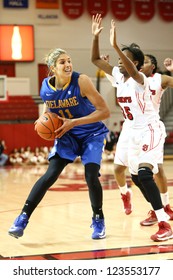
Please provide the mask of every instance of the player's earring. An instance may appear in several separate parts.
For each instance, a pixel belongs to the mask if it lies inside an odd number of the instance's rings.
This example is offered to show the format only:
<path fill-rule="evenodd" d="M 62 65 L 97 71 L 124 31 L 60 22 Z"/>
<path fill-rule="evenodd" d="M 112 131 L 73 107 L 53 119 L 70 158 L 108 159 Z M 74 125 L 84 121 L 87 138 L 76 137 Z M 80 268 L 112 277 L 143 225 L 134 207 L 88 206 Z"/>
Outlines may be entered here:
<path fill-rule="evenodd" d="M 51 65 L 50 70 L 53 74 L 55 71 L 54 67 L 52 66 Z"/>

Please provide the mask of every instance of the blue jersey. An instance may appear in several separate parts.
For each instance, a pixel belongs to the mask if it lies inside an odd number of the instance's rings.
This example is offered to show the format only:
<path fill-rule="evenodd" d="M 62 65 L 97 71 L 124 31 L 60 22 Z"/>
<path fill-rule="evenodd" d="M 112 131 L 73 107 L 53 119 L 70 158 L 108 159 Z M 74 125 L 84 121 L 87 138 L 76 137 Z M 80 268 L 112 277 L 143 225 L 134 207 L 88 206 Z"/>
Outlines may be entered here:
<path fill-rule="evenodd" d="M 55 113 L 60 116 L 71 119 L 78 118 L 86 116 L 90 114 L 96 110 L 92 103 L 86 97 L 82 97 L 80 92 L 80 88 L 78 84 L 79 73 L 73 71 L 70 83 L 68 83 L 62 90 L 58 90 L 50 83 L 50 79 L 54 79 L 52 77 L 48 77 L 43 80 L 42 86 L 40 91 L 40 95 L 47 107 L 51 112 Z M 57 152 L 61 157 L 69 159 L 73 161 L 76 156 L 81 156 L 81 160 L 83 155 L 87 152 L 83 150 L 88 149 L 92 146 L 92 151 L 93 155 L 86 160 L 82 161 L 85 163 L 94 161 L 94 153 L 96 163 L 99 163 L 98 154 L 100 159 L 100 152 L 103 147 L 104 140 L 108 131 L 107 127 L 105 125 L 102 121 L 76 126 L 70 130 L 63 136 L 59 139 L 55 140 L 54 148 L 51 153 L 51 156 Z M 97 143 L 101 141 L 100 150 L 96 149 Z"/>
<path fill-rule="evenodd" d="M 82 97 L 80 93 L 80 89 L 78 83 L 79 73 L 73 72 L 70 83 L 66 85 L 64 89 L 60 90 L 56 90 L 50 83 L 50 77 L 44 79 L 41 88 L 40 95 L 43 100 L 46 104 L 50 111 L 55 113 L 62 117 L 68 118 L 70 119 L 83 117 L 88 115 L 95 111 L 95 107 L 92 104 L 86 97 Z M 109 132 L 103 123 L 103 122 L 97 122 L 89 124 L 81 125 L 75 127 L 70 130 L 70 132 L 78 137 L 82 137 L 91 133 L 95 132 L 101 129 L 104 132 Z"/>

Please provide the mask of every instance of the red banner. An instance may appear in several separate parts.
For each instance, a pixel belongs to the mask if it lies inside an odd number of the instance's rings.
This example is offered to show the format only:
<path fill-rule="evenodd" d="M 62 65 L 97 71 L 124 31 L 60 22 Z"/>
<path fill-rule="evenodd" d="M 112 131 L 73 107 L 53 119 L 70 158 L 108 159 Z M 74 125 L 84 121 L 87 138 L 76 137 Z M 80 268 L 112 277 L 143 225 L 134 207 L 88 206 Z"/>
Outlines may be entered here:
<path fill-rule="evenodd" d="M 111 8 L 112 12 L 116 19 L 121 20 L 126 20 L 131 14 L 131 0 L 111 0 Z"/>
<path fill-rule="evenodd" d="M 84 9 L 83 2 L 83 0 L 63 0 L 62 3 L 62 8 L 64 13 L 68 18 L 73 19 L 79 18 L 83 13 Z"/>
<path fill-rule="evenodd" d="M 152 19 L 155 13 L 155 0 L 135 0 L 135 10 L 136 14 L 139 19 L 147 21 Z"/>
<path fill-rule="evenodd" d="M 159 13 L 162 19 L 168 22 L 173 21 L 173 1 L 171 0 L 158 0 L 158 7 Z"/>
<path fill-rule="evenodd" d="M 36 8 L 39 9 L 59 9 L 59 0 L 35 0 L 36 2 Z"/>
<path fill-rule="evenodd" d="M 108 11 L 108 5 L 107 0 L 88 0 L 87 3 L 87 7 L 88 11 L 91 16 L 96 15 L 98 13 L 102 15 L 102 17 L 106 16 L 106 15 Z"/>

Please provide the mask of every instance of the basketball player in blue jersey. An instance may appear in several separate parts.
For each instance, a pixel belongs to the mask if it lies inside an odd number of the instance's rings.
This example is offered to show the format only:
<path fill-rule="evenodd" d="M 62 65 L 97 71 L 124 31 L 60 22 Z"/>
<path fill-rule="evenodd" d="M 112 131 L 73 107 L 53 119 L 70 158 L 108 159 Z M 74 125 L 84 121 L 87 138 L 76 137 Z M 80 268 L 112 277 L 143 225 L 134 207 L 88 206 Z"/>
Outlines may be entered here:
<path fill-rule="evenodd" d="M 46 58 L 46 63 L 52 75 L 44 79 L 41 87 L 40 94 L 44 102 L 44 112 L 48 111 L 56 113 L 63 121 L 63 125 L 56 131 L 56 137 L 53 148 L 49 155 L 49 165 L 47 170 L 43 176 L 35 183 L 27 199 L 19 216 L 18 216 L 9 230 L 9 234 L 17 239 L 22 236 L 32 213 L 43 198 L 47 191 L 56 181 L 67 164 L 74 162 L 75 158 L 80 156 L 85 170 L 85 178 L 88 186 L 91 205 L 93 213 L 92 222 L 93 233 L 91 238 L 96 239 L 105 238 L 105 226 L 103 210 L 102 211 L 103 197 L 102 187 L 99 178 L 99 172 L 105 140 L 108 130 L 102 121 L 110 117 L 110 112 L 107 105 L 102 97 L 96 89 L 88 76 L 74 72 L 71 59 L 64 49 L 55 48 Z"/>
<path fill-rule="evenodd" d="M 158 158 L 160 155 L 160 150 L 162 150 L 165 136 L 160 126 L 158 114 L 154 108 L 151 97 L 151 92 L 149 88 L 149 83 L 146 76 L 139 71 L 144 62 L 144 55 L 137 45 L 133 44 L 133 46 L 124 46 L 121 51 L 117 43 L 116 25 L 114 20 L 111 21 L 110 36 L 110 43 L 118 55 L 119 56 L 118 67 L 113 67 L 101 58 L 99 52 L 99 35 L 103 28 L 101 25 L 102 19 L 101 15 L 97 14 L 96 16 L 93 16 L 92 25 L 93 42 L 92 53 L 92 62 L 108 74 L 113 76 L 116 83 L 117 91 L 117 99 L 123 113 L 125 128 L 121 131 L 127 131 L 129 136 L 125 135 L 126 141 L 123 142 L 126 148 L 128 142 L 128 153 L 125 153 L 124 158 L 127 162 L 127 165 L 120 163 L 124 166 L 124 170 L 128 166 L 134 183 L 138 186 L 144 196 L 150 203 L 156 215 L 158 223 L 158 231 L 150 237 L 154 241 L 165 241 L 173 238 L 173 233 L 170 224 L 167 222 L 168 216 L 165 212 L 163 207 L 159 190 L 153 178 L 153 174 L 158 173 Z"/>

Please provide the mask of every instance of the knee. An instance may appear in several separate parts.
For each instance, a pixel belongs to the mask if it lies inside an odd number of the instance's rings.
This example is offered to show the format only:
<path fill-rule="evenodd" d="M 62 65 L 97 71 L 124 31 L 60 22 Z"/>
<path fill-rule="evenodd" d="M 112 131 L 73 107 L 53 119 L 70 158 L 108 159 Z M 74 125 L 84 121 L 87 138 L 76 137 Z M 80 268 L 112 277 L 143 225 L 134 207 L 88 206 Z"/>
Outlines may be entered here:
<path fill-rule="evenodd" d="M 97 180 L 98 182 L 98 175 L 95 173 L 90 172 L 86 172 L 85 174 L 85 178 L 88 185 L 94 185 Z"/>
<path fill-rule="evenodd" d="M 52 170 L 48 169 L 50 170 L 46 172 L 42 177 L 46 183 L 47 182 L 48 184 L 52 184 L 55 183 L 59 176 L 59 173 L 58 175 L 57 170 L 53 169 Z"/>
<path fill-rule="evenodd" d="M 158 168 L 158 173 L 156 174 L 155 175 L 160 178 L 166 177 L 165 176 L 164 170 L 162 165 L 159 165 Z"/>
<path fill-rule="evenodd" d="M 87 164 L 85 167 L 85 178 L 88 185 L 93 185 L 98 181 L 99 173 L 99 166 L 96 164 Z"/>
<path fill-rule="evenodd" d="M 139 180 L 142 184 L 150 181 L 153 180 L 153 174 L 152 170 L 148 167 L 140 167 L 138 170 L 138 176 Z"/>
<path fill-rule="evenodd" d="M 115 174 L 119 174 L 124 173 L 125 169 L 126 171 L 126 166 L 119 165 L 115 164 L 114 166 L 114 170 Z"/>
<path fill-rule="evenodd" d="M 139 186 L 139 180 L 138 175 L 136 175 L 133 174 L 132 173 L 131 178 L 133 182 L 136 186 Z"/>

